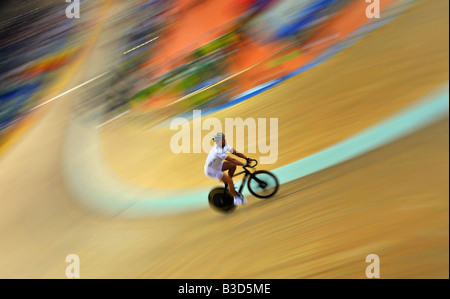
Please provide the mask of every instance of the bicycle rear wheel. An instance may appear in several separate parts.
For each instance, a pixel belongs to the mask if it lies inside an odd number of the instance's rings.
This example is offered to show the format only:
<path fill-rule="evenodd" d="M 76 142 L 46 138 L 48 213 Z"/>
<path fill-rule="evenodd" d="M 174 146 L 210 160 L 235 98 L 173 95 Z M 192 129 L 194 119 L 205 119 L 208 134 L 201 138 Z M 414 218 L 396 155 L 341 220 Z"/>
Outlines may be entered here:
<path fill-rule="evenodd" d="M 275 175 L 268 171 L 262 170 L 258 170 L 260 171 L 255 171 L 248 181 L 248 188 L 251 194 L 256 197 L 261 198 L 267 198 L 271 197 L 276 194 L 279 188 L 279 184 L 278 180 Z"/>
<path fill-rule="evenodd" d="M 211 208 L 219 212 L 225 213 L 229 213 L 233 211 L 236 207 L 234 204 L 234 200 L 233 197 L 229 191 L 222 187 L 219 187 L 214 189 L 209 193 L 208 200 L 209 204 Z"/>

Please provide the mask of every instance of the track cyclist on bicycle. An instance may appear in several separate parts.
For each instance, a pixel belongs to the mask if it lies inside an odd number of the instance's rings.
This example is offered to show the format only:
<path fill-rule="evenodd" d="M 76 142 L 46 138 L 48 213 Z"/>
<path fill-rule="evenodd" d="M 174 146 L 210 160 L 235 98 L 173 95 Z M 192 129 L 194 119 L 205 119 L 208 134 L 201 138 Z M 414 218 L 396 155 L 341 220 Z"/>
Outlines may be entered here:
<path fill-rule="evenodd" d="M 237 194 L 232 178 L 235 172 L 237 166 L 244 166 L 245 164 L 225 154 L 229 152 L 240 158 L 248 160 L 246 161 L 252 160 L 241 153 L 240 153 L 226 143 L 225 135 L 222 133 L 216 133 L 213 138 L 215 144 L 211 150 L 206 160 L 204 171 L 207 177 L 223 182 L 228 185 L 230 192 L 234 198 L 234 204 L 239 205 L 246 204 L 247 200 L 244 196 Z M 228 175 L 223 172 L 228 171 Z"/>

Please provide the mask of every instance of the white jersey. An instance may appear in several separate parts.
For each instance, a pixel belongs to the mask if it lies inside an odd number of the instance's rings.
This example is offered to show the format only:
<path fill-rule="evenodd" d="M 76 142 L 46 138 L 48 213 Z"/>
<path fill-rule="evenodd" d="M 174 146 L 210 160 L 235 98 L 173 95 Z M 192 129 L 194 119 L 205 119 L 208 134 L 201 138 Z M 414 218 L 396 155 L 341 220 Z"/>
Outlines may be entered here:
<path fill-rule="evenodd" d="M 206 160 L 205 166 L 205 170 L 208 169 L 222 172 L 222 168 L 223 160 L 224 160 L 228 157 L 227 152 L 231 152 L 232 148 L 232 147 L 227 144 L 226 143 L 224 147 L 223 148 L 215 144 L 213 148 L 211 150 Z"/>

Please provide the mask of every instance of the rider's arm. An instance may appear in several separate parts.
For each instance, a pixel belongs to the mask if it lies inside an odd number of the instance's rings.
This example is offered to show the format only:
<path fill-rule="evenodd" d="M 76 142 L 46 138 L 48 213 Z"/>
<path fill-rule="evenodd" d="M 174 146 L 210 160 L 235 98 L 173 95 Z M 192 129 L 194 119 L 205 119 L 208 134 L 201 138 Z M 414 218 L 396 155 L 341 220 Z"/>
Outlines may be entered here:
<path fill-rule="evenodd" d="M 241 158 L 245 159 L 249 158 L 247 157 L 243 154 L 239 152 L 237 152 L 233 147 L 231 151 L 234 155 L 235 155 Z"/>
<path fill-rule="evenodd" d="M 235 159 L 228 156 L 227 157 L 225 160 L 230 162 L 239 166 L 243 166 L 244 164 L 241 162 Z"/>

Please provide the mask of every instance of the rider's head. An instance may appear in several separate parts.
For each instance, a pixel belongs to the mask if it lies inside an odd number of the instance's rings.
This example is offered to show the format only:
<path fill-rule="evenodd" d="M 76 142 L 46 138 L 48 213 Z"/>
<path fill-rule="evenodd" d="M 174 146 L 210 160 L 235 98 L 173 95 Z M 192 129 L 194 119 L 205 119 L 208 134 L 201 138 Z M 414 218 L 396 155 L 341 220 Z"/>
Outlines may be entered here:
<path fill-rule="evenodd" d="M 222 133 L 219 132 L 214 135 L 213 140 L 217 146 L 224 147 L 226 143 L 225 139 L 225 135 Z"/>

